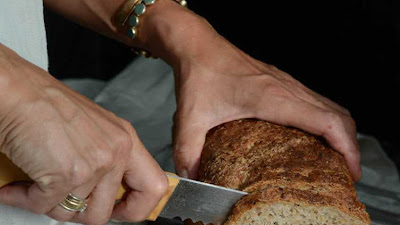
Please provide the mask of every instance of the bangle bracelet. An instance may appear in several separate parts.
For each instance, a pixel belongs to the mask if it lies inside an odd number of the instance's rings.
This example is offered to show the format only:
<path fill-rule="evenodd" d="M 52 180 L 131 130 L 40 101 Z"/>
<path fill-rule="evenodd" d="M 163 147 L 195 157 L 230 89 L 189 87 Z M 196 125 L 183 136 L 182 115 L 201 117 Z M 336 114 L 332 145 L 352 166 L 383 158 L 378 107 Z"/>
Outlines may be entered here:
<path fill-rule="evenodd" d="M 153 5 L 157 0 L 127 0 L 120 8 L 115 15 L 113 19 L 114 24 L 120 29 L 125 29 L 125 33 L 127 34 L 129 38 L 134 39 L 138 36 L 138 28 L 140 20 L 139 19 L 146 11 L 147 7 Z M 145 50 L 136 48 L 132 48 L 132 50 L 135 54 L 144 56 L 148 58 L 156 58 L 152 54 Z M 187 0 L 172 0 L 183 6 L 187 7 Z"/>
<path fill-rule="evenodd" d="M 132 12 L 133 8 L 138 4 L 140 0 L 127 0 L 119 9 L 112 20 L 114 24 L 116 27 L 120 28 L 124 27 L 129 16 Z"/>
<path fill-rule="evenodd" d="M 130 39 L 135 39 L 138 33 L 137 28 L 139 24 L 139 17 L 145 14 L 147 7 L 152 5 L 157 1 L 155 0 L 140 0 L 133 8 L 132 12 L 129 16 L 127 20 L 127 25 L 128 23 L 129 27 L 126 31 L 126 33 Z"/>

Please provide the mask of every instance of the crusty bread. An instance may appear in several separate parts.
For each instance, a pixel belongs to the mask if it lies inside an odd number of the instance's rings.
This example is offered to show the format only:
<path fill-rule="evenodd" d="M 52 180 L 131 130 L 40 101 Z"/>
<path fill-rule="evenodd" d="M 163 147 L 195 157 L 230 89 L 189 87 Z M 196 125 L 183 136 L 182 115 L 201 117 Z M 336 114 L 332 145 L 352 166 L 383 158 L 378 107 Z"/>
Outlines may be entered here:
<path fill-rule="evenodd" d="M 365 210 L 365 206 L 358 201 L 351 177 L 345 161 L 341 154 L 330 148 L 323 140 L 296 129 L 276 125 L 260 120 L 247 119 L 230 122 L 219 126 L 209 131 L 203 151 L 199 175 L 201 181 L 249 192 L 247 196 L 243 197 L 235 206 L 225 225 L 240 225 L 244 224 L 259 225 L 363 225 L 370 224 L 369 216 Z"/>

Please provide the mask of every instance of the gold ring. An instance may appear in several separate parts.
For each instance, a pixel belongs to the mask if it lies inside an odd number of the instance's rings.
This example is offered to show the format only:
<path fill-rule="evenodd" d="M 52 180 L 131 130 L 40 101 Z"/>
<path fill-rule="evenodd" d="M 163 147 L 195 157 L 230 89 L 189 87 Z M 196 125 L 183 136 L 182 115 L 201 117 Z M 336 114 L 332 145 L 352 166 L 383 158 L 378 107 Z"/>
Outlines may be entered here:
<path fill-rule="evenodd" d="M 68 194 L 68 195 L 59 205 L 65 209 L 72 212 L 78 212 L 82 213 L 86 210 L 87 206 L 87 199 L 82 199 L 78 197 L 77 197 L 71 193 Z"/>

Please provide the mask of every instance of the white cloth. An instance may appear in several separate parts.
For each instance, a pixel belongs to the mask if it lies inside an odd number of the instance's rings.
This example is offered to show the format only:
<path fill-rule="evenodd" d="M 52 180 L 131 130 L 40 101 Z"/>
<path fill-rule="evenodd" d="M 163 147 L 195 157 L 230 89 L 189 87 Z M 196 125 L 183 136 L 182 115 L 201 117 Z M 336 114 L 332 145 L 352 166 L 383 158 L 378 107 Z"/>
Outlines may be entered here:
<path fill-rule="evenodd" d="M 46 37 L 44 22 L 43 8 L 43 4 L 42 0 L 0 0 L 0 43 L 13 50 L 22 57 L 46 71 L 48 68 L 48 63 Z M 23 210 L 3 205 L 0 205 L 0 225 L 46 225 L 50 223 L 50 219 L 45 216 L 38 216 Z"/>
<path fill-rule="evenodd" d="M 41 68 L 47 71 L 48 67 L 48 62 L 47 49 L 46 36 L 44 23 L 43 4 L 42 0 L 0 0 L 0 43 L 17 52 L 20 56 Z"/>

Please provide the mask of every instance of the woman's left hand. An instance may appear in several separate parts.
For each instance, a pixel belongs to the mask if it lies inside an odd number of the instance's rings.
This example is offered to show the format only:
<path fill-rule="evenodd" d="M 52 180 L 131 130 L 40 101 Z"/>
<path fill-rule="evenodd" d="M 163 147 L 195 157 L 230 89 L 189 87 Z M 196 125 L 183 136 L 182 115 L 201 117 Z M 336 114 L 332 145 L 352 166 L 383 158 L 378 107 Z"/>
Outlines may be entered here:
<path fill-rule="evenodd" d="M 307 88 L 288 74 L 274 67 L 258 61 L 245 54 L 217 33 L 205 19 L 169 0 L 160 0 L 147 12 L 146 19 L 142 21 L 141 33 L 137 41 L 140 47 L 148 50 L 155 55 L 163 59 L 174 68 L 177 99 L 177 111 L 175 117 L 174 152 L 178 175 L 185 177 L 196 178 L 206 134 L 210 129 L 225 122 L 245 118 L 256 118 L 283 125 L 292 126 L 325 138 L 333 148 L 342 153 L 347 161 L 349 169 L 356 180 L 360 178 L 361 174 L 355 124 L 348 111 L 337 104 Z"/>
<path fill-rule="evenodd" d="M 175 117 L 175 130 L 174 155 L 179 175 L 196 179 L 202 151 L 207 131 L 220 124 L 237 119 L 248 118 L 256 118 L 283 125 L 295 127 L 325 138 L 333 148 L 342 153 L 355 180 L 361 179 L 360 158 L 356 137 L 356 129 L 354 121 L 347 110 L 337 104 L 307 88 L 288 74 L 272 66 L 253 59 L 234 46 L 215 32 L 209 30 L 209 38 L 205 35 L 198 36 L 208 41 L 195 41 L 197 51 L 181 60 L 179 64 L 175 64 L 177 99 L 178 108 Z"/>

